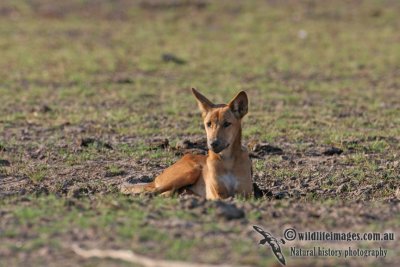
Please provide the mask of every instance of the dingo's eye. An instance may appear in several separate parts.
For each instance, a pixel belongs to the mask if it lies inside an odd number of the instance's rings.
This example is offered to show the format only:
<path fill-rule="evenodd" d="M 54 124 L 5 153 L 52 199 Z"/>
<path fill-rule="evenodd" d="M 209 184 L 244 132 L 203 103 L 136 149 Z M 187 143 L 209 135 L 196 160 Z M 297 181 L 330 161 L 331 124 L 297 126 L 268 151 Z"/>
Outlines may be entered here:
<path fill-rule="evenodd" d="M 223 127 L 226 128 L 230 126 L 232 124 L 229 122 L 224 122 Z"/>
<path fill-rule="evenodd" d="M 206 126 L 207 124 L 207 128 L 208 126 L 210 128 L 212 124 L 211 122 L 207 122 Z"/>

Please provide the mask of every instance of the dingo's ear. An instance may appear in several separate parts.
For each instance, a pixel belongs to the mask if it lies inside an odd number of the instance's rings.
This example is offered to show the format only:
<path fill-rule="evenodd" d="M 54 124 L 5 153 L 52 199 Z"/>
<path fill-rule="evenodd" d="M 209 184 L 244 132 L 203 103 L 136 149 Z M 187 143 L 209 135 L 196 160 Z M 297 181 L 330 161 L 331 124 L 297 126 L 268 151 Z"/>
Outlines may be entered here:
<path fill-rule="evenodd" d="M 199 92 L 194 88 L 192 88 L 192 92 L 196 98 L 200 110 L 201 110 L 203 118 L 205 116 L 210 109 L 214 107 L 214 104 Z"/>
<path fill-rule="evenodd" d="M 236 95 L 229 103 L 228 105 L 237 118 L 240 119 L 244 117 L 247 114 L 248 110 L 248 100 L 246 92 L 242 91 Z"/>

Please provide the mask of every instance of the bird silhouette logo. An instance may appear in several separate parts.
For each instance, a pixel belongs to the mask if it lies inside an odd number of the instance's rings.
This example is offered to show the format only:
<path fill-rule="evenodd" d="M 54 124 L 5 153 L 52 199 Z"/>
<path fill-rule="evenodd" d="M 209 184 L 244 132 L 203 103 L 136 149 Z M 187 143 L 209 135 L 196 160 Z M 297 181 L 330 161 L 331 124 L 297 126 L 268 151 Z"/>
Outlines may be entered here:
<path fill-rule="evenodd" d="M 252 227 L 260 234 L 264 237 L 264 238 L 259 241 L 259 245 L 265 245 L 267 242 L 271 248 L 272 251 L 278 260 L 282 265 L 286 265 L 286 261 L 284 256 L 280 247 L 280 244 L 285 244 L 285 242 L 282 238 L 279 242 L 271 233 L 264 231 L 261 227 L 253 225 L 255 226 Z"/>

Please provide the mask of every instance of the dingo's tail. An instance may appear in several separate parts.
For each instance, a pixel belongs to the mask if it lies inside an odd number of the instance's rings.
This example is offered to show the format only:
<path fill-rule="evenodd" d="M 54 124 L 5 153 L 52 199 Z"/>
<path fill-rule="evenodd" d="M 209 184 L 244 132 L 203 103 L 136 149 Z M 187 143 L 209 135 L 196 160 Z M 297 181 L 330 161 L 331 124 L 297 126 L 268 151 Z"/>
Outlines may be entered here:
<path fill-rule="evenodd" d="M 119 189 L 120 189 L 121 193 L 126 194 L 138 194 L 148 192 L 153 192 L 155 188 L 155 186 L 154 182 L 149 182 L 151 183 L 139 183 L 135 184 L 125 183 L 122 184 Z"/>

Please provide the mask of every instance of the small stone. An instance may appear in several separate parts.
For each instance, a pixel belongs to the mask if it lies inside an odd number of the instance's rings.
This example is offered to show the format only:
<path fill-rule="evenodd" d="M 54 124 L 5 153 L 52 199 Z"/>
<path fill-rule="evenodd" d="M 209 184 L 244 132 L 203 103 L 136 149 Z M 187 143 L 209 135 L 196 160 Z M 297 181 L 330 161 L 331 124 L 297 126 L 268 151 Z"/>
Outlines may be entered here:
<path fill-rule="evenodd" d="M 306 30 L 300 29 L 302 30 L 299 30 L 297 35 L 299 39 L 306 39 L 308 35 L 308 32 Z"/>
<path fill-rule="evenodd" d="M 309 217 L 316 218 L 320 218 L 321 216 L 321 215 L 315 212 L 311 211 L 310 213 L 309 211 Z"/>
<path fill-rule="evenodd" d="M 134 81 L 130 76 L 124 75 L 119 75 L 115 76 L 112 80 L 113 82 L 121 84 L 130 84 L 134 83 Z"/>
<path fill-rule="evenodd" d="M 162 149 L 167 149 L 169 146 L 169 140 L 165 138 L 166 139 L 153 139 L 148 142 L 151 150 Z"/>
<path fill-rule="evenodd" d="M 240 209 L 234 204 L 227 203 L 223 201 L 217 201 L 215 202 L 216 208 L 216 214 L 217 216 L 225 219 L 228 220 L 240 219 L 244 217 L 245 215 L 244 211 L 241 209 Z"/>
<path fill-rule="evenodd" d="M 106 171 L 105 173 L 105 177 L 113 177 L 120 176 L 125 174 L 127 173 L 123 170 L 118 170 L 116 171 Z"/>
<path fill-rule="evenodd" d="M 379 189 L 383 188 L 385 184 L 386 183 L 382 180 L 381 180 L 376 184 L 376 188 Z"/>
<path fill-rule="evenodd" d="M 89 193 L 90 193 L 88 188 L 80 186 L 81 185 L 74 185 L 68 190 L 67 197 L 72 198 L 80 198 L 89 195 Z"/>
<path fill-rule="evenodd" d="M 274 193 L 274 195 L 273 195 L 275 199 L 283 199 L 288 197 L 289 195 L 287 191 L 282 191 Z"/>
<path fill-rule="evenodd" d="M 184 209 L 193 209 L 202 205 L 205 202 L 200 201 L 198 198 L 189 196 L 185 196 L 181 198 L 181 204 Z"/>
<path fill-rule="evenodd" d="M 52 111 L 52 109 L 47 105 L 42 105 L 39 110 L 40 112 L 45 113 Z"/>
<path fill-rule="evenodd" d="M 175 148 L 178 149 L 188 149 L 193 148 L 193 143 L 189 140 L 182 140 L 177 142 Z"/>
<path fill-rule="evenodd" d="M 281 213 L 278 211 L 272 211 L 271 215 L 273 218 L 277 218 L 281 217 Z"/>
<path fill-rule="evenodd" d="M 263 192 L 257 184 L 258 183 L 253 183 L 253 187 L 254 197 L 256 198 L 260 198 L 264 196 Z"/>
<path fill-rule="evenodd" d="M 161 57 L 164 62 L 171 62 L 176 64 L 181 65 L 186 63 L 186 61 L 180 58 L 173 54 L 169 53 L 165 53 L 161 55 L 163 56 Z"/>
<path fill-rule="evenodd" d="M 339 148 L 333 147 L 326 149 L 323 153 L 323 155 L 330 156 L 335 155 L 339 155 L 343 153 L 343 150 Z"/>
<path fill-rule="evenodd" d="M 88 137 L 90 138 L 82 138 L 80 144 L 81 147 L 90 147 L 88 146 L 92 145 L 98 148 L 101 147 L 103 147 L 107 149 L 113 149 L 111 145 L 107 143 L 94 139 L 96 138 L 92 138 Z"/>
<path fill-rule="evenodd" d="M 207 150 L 207 141 L 202 139 L 200 140 L 193 141 L 186 139 L 184 140 L 178 141 L 175 147 L 175 148 L 179 150 L 196 149 Z"/>
<path fill-rule="evenodd" d="M 290 160 L 290 158 L 288 156 L 284 155 L 280 157 L 283 159 L 281 160 Z M 291 163 L 292 163 L 292 162 L 291 161 Z"/>

